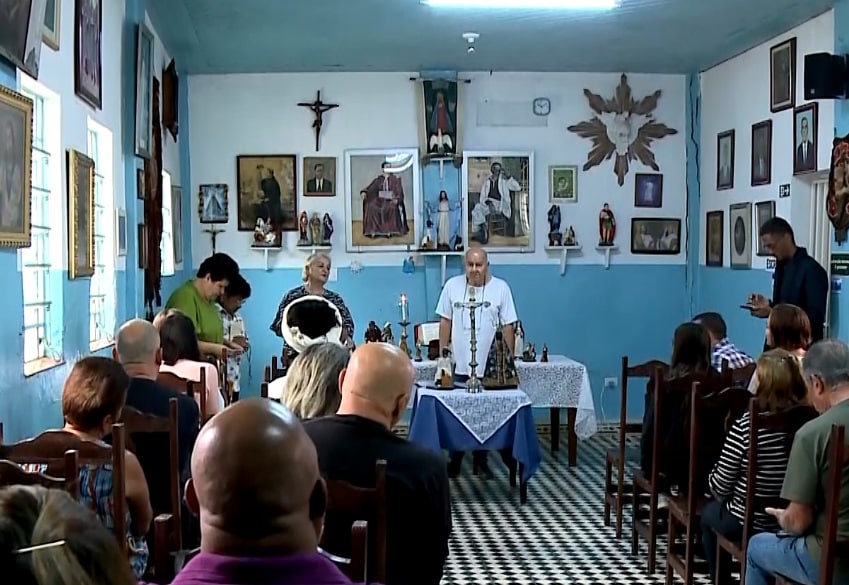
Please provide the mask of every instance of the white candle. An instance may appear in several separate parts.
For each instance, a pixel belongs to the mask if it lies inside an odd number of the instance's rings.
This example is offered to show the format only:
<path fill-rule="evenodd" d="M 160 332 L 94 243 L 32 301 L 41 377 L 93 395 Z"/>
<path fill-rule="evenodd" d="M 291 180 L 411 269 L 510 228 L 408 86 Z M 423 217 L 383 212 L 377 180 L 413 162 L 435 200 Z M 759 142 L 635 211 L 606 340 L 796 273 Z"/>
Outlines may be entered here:
<path fill-rule="evenodd" d="M 402 293 L 400 302 L 401 312 L 401 318 L 402 322 L 408 322 L 408 303 L 406 295 Z"/>

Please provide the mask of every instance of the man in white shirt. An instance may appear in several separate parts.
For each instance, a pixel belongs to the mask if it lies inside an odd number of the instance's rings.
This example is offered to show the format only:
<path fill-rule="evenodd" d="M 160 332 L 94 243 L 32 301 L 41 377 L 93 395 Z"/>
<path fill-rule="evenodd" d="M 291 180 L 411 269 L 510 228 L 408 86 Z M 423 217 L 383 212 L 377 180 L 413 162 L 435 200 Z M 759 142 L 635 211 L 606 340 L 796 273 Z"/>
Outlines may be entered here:
<path fill-rule="evenodd" d="M 476 353 L 475 360 L 477 364 L 476 375 L 481 377 L 497 329 L 500 323 L 507 347 L 514 348 L 514 325 L 518 319 L 510 286 L 503 280 L 489 274 L 489 263 L 486 251 L 481 248 L 469 248 L 465 255 L 465 275 L 454 276 L 445 283 L 435 312 L 440 316 L 439 336 L 440 348 L 450 348 L 455 362 L 455 381 L 464 382 L 470 376 L 471 348 L 471 316 L 469 308 L 455 308 L 455 303 L 468 303 L 472 291 L 476 301 L 485 305 L 475 309 Z M 492 477 L 487 462 L 486 451 L 475 451 L 474 456 L 474 474 Z M 455 477 L 459 475 L 463 453 L 452 453 L 448 476 Z"/>

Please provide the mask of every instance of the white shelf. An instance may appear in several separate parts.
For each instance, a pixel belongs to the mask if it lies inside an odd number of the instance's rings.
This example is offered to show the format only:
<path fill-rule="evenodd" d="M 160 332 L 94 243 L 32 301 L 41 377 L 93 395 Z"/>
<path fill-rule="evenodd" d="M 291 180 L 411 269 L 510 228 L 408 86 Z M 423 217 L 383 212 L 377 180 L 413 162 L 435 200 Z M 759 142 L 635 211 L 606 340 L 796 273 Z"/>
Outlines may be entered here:
<path fill-rule="evenodd" d="M 328 251 L 332 250 L 332 245 L 309 245 L 296 245 L 296 249 L 306 252 L 310 254 L 313 254 L 319 251 Z"/>
<path fill-rule="evenodd" d="M 560 276 L 564 275 L 565 271 L 567 255 L 569 251 L 577 252 L 582 250 L 582 246 L 578 244 L 574 245 L 562 246 L 555 246 L 545 245 L 545 251 L 557 252 L 561 252 L 560 267 Z"/>
<path fill-rule="evenodd" d="M 270 272 L 269 257 L 269 253 L 272 252 L 276 253 L 282 251 L 283 247 L 267 247 L 251 246 L 251 250 L 263 253 L 265 261 L 265 270 Z"/>
<path fill-rule="evenodd" d="M 614 245 L 609 246 L 605 246 L 597 245 L 596 250 L 603 253 L 604 257 L 604 265 L 605 269 L 609 269 L 610 263 L 610 256 L 611 252 L 618 252 L 618 245 Z"/>

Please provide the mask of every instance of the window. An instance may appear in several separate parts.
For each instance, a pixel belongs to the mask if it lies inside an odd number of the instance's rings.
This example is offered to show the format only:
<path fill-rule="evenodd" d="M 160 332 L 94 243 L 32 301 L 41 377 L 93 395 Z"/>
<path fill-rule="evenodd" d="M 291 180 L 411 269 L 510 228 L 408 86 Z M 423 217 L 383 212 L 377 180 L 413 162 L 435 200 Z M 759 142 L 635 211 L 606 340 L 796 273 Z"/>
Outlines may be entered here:
<path fill-rule="evenodd" d="M 112 132 L 88 118 L 88 155 L 94 161 L 95 171 L 94 240 L 94 272 L 90 284 L 90 317 L 89 334 L 91 351 L 101 349 L 111 344 L 116 326 L 116 297 L 115 252 L 115 210 L 113 190 L 113 153 Z"/>
<path fill-rule="evenodd" d="M 175 273 L 175 264 L 173 240 L 172 199 L 172 192 L 171 175 L 166 171 L 162 171 L 162 233 L 160 241 L 161 267 L 161 276 L 173 276 Z"/>
<path fill-rule="evenodd" d="M 29 376 L 62 362 L 62 297 L 64 277 L 62 270 L 63 247 L 62 242 L 62 213 L 51 213 L 51 209 L 64 209 L 64 199 L 61 187 L 61 159 L 57 156 L 60 151 L 60 98 L 23 73 L 21 77 L 21 91 L 34 102 L 32 153 L 31 246 L 19 250 L 23 298 L 23 350 L 24 374 Z"/>

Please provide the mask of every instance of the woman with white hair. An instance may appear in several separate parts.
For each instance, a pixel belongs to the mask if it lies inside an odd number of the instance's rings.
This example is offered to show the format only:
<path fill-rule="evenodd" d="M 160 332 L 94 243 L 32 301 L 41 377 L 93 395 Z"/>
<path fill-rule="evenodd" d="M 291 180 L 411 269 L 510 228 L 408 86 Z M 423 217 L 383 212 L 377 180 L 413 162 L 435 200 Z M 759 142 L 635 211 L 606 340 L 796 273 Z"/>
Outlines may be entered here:
<path fill-rule="evenodd" d="M 285 314 L 290 305 L 295 301 L 307 297 L 316 297 L 325 299 L 332 307 L 338 311 L 341 322 L 339 341 L 349 347 L 353 346 L 354 323 L 350 313 L 341 296 L 336 293 L 325 288 L 331 268 L 331 261 L 328 255 L 321 252 L 311 254 L 306 260 L 303 271 L 303 280 L 304 284 L 290 290 L 283 296 L 274 319 L 270 327 L 273 332 L 284 339 L 284 363 L 291 363 L 300 351 L 292 346 L 287 336 L 286 331 L 291 328 L 291 323 L 286 321 Z M 290 321 L 306 316 L 307 309 L 321 306 L 309 303 L 300 307 L 290 315 Z M 318 332 L 317 338 L 326 332 Z"/>
<path fill-rule="evenodd" d="M 335 414 L 341 401 L 341 395 L 339 387 L 339 375 L 347 366 L 350 354 L 348 349 L 336 343 L 324 342 L 310 345 L 294 360 L 285 376 L 271 382 L 269 386 L 269 398 L 277 399 L 302 420 L 306 420 Z"/>

